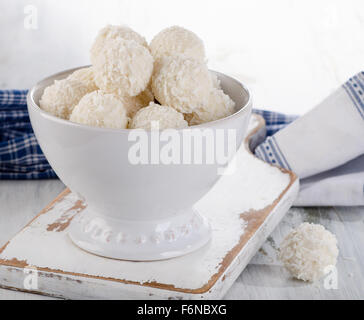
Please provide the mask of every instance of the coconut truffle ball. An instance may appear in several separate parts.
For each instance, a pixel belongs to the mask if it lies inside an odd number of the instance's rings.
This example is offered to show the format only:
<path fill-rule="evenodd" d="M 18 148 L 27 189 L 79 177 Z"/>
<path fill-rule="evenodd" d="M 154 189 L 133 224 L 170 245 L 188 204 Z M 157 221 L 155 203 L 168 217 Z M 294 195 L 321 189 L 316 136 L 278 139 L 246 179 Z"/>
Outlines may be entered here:
<path fill-rule="evenodd" d="M 136 96 L 146 89 L 151 77 L 153 70 L 153 58 L 148 50 L 133 40 L 125 40 L 118 38 L 114 40 L 110 39 L 104 41 L 104 46 L 93 62 L 95 78 L 95 83 L 99 88 L 108 93 L 113 93 L 122 96 Z"/>
<path fill-rule="evenodd" d="M 322 277 L 325 273 L 325 268 L 331 265 L 335 265 L 337 260 L 338 252 L 337 241 L 335 236 L 321 225 L 315 224 L 303 223 L 288 234 L 281 244 L 279 258 L 294 277 L 301 280 L 314 282 Z"/>
<path fill-rule="evenodd" d="M 163 58 L 161 66 L 157 73 L 156 71 L 152 78 L 152 90 L 154 95 L 159 103 L 175 108 L 178 111 L 182 113 L 190 113 L 199 108 L 205 107 L 208 103 L 210 94 L 213 88 L 211 77 L 206 65 L 205 64 L 193 59 L 180 56 L 174 56 L 172 57 Z"/>
<path fill-rule="evenodd" d="M 210 95 L 209 102 L 206 107 L 204 107 L 197 109 L 190 115 L 186 115 L 185 119 L 189 122 L 189 125 L 196 125 L 220 119 L 228 116 L 234 113 L 234 109 L 235 105 L 234 101 L 226 94 L 222 90 L 218 89 L 214 89 Z"/>
<path fill-rule="evenodd" d="M 148 88 L 145 90 L 137 96 L 133 97 L 127 96 L 119 97 L 119 98 L 123 103 L 124 106 L 127 110 L 128 117 L 132 118 L 138 110 L 149 105 L 150 102 L 154 101 L 154 96 L 150 88 L 146 87 Z"/>
<path fill-rule="evenodd" d="M 190 31 L 181 27 L 177 26 L 173 26 L 163 30 L 156 35 L 152 40 L 150 44 L 150 49 L 155 60 L 161 59 L 166 56 L 170 56 L 180 54 L 184 55 L 187 57 L 192 58 L 201 62 L 205 62 L 205 52 L 204 45 L 202 41 L 197 35 Z"/>
<path fill-rule="evenodd" d="M 101 29 L 95 39 L 90 51 L 92 64 L 97 56 L 101 51 L 104 46 L 105 41 L 109 39 L 114 40 L 117 38 L 121 38 L 127 40 L 133 40 L 144 47 L 148 48 L 147 42 L 146 42 L 145 38 L 130 28 L 126 26 L 114 25 L 108 25 Z"/>
<path fill-rule="evenodd" d="M 73 109 L 83 96 L 88 93 L 92 90 L 83 83 L 77 80 L 64 79 L 62 80 L 55 80 L 54 84 L 50 85 L 45 89 L 41 98 L 39 102 L 42 109 L 60 118 L 64 119 L 68 119 Z"/>
<path fill-rule="evenodd" d="M 92 67 L 89 67 L 85 68 L 79 69 L 73 72 L 67 79 L 76 80 L 80 81 L 81 82 L 88 87 L 90 92 L 98 89 L 95 83 L 94 78 L 94 74 L 93 69 Z"/>
<path fill-rule="evenodd" d="M 98 91 L 94 91 L 84 96 L 74 108 L 70 118 L 71 121 L 92 126 L 108 128 L 115 128 L 126 129 L 129 120 L 126 109 L 121 101 L 117 97 L 112 94 L 106 94 L 99 90 Z"/>
<path fill-rule="evenodd" d="M 170 107 L 159 105 L 152 102 L 148 106 L 139 110 L 132 119 L 129 126 L 131 129 L 140 128 L 148 130 L 152 128 L 152 121 L 159 121 L 159 129 L 176 128 L 174 129 L 183 128 L 188 127 L 188 123 L 184 119 L 183 115 L 174 109 Z"/>

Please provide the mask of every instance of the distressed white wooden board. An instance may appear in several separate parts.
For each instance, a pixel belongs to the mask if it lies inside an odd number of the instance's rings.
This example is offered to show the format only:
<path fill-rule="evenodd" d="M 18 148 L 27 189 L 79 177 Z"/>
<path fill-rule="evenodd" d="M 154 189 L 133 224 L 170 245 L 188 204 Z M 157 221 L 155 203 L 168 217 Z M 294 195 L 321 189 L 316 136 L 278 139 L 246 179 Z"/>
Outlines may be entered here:
<path fill-rule="evenodd" d="M 212 241 L 202 249 L 186 256 L 170 260 L 153 262 L 135 262 L 111 260 L 89 254 L 79 249 L 72 244 L 67 235 L 67 227 L 73 215 L 83 208 L 74 194 L 64 194 L 45 213 L 41 214 L 6 245 L 0 256 L 1 261 L 0 272 L 0 286 L 23 290 L 24 273 L 22 268 L 27 265 L 37 266 L 39 272 L 39 287 L 36 291 L 40 293 L 67 298 L 188 298 L 192 299 L 211 298 L 221 298 L 226 292 L 264 241 L 281 219 L 292 203 L 298 190 L 298 182 L 292 174 L 266 164 L 259 160 L 242 148 L 239 155 L 239 165 L 235 174 L 231 176 L 224 176 L 207 196 L 200 201 L 197 208 L 210 219 L 213 228 Z M 253 117 L 249 130 L 259 135 L 264 128 L 258 117 Z"/>

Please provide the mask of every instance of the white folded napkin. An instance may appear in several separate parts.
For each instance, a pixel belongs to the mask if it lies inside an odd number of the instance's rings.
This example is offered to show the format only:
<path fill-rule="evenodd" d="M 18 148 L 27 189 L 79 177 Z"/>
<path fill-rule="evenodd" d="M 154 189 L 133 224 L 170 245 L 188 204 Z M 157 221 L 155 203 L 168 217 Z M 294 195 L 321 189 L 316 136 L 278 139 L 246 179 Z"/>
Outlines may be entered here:
<path fill-rule="evenodd" d="M 364 205 L 364 157 L 360 157 L 364 152 L 364 71 L 346 81 L 346 83 L 313 109 L 267 139 L 256 148 L 255 152 L 257 156 L 266 161 L 294 171 L 301 180 L 301 190 L 295 204 L 300 206 L 321 205 Z"/>

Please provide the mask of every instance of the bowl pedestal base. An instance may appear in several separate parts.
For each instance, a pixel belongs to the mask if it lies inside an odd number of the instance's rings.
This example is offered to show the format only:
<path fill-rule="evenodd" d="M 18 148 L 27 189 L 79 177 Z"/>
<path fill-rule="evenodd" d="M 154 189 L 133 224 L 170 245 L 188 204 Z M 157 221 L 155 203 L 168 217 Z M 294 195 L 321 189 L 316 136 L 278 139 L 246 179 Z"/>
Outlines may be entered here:
<path fill-rule="evenodd" d="M 192 209 L 179 215 L 166 219 L 152 220 L 148 221 L 142 220 L 124 220 L 98 214 L 87 208 L 72 221 L 70 229 L 69 235 L 73 242 L 79 247 L 94 254 L 106 257 L 117 259 L 139 261 L 146 261 L 167 259 L 183 255 L 198 249 L 207 243 L 210 238 L 210 228 L 208 220 Z"/>

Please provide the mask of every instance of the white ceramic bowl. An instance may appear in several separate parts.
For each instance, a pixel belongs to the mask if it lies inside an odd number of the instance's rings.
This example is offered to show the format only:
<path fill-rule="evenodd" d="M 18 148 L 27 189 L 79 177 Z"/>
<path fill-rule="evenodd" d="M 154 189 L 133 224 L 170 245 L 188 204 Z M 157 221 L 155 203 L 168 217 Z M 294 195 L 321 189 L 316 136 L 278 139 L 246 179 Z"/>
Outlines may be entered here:
<path fill-rule="evenodd" d="M 28 94 L 28 109 L 34 131 L 43 152 L 60 179 L 74 192 L 84 199 L 88 207 L 72 222 L 70 234 L 72 240 L 80 247 L 93 253 L 108 257 L 132 260 L 155 260 L 178 256 L 192 251 L 206 244 L 210 237 L 210 229 L 206 219 L 193 210 L 193 206 L 213 185 L 219 177 L 218 171 L 222 163 L 206 164 L 131 164 L 128 157 L 129 148 L 136 143 L 129 139 L 130 130 L 98 128 L 74 123 L 55 117 L 40 109 L 38 103 L 44 89 L 56 79 L 63 79 L 76 69 L 72 69 L 54 75 L 39 82 Z M 229 117 L 194 127 L 193 130 L 203 130 L 207 128 L 215 133 L 219 130 L 236 129 L 236 144 L 240 145 L 247 127 L 251 111 L 251 100 L 249 92 L 240 82 L 220 73 L 216 73 L 221 82 L 222 88 L 236 102 L 236 112 Z M 175 130 L 181 136 L 186 129 Z M 150 139 L 152 133 L 148 130 L 147 135 Z M 167 142 L 160 142 L 160 149 Z"/>

